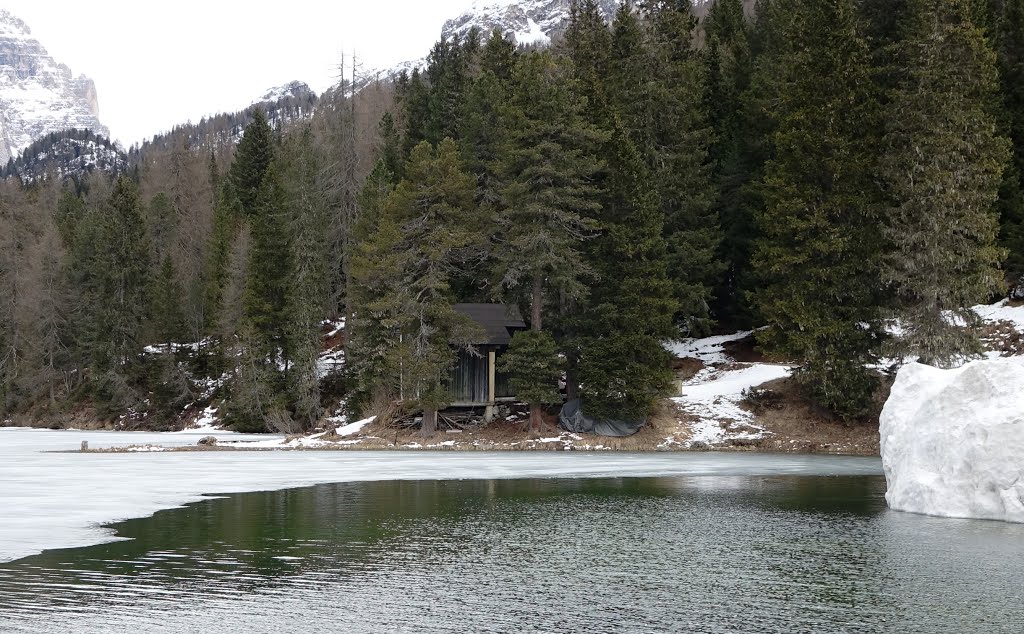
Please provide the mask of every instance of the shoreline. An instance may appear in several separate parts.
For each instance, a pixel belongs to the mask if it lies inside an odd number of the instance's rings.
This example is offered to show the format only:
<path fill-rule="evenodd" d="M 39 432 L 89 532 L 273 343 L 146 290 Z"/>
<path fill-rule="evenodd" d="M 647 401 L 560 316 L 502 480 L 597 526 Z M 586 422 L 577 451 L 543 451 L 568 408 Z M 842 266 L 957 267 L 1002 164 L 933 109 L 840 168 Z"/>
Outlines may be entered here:
<path fill-rule="evenodd" d="M 318 439 L 322 434 L 281 439 L 234 441 L 229 436 L 223 437 L 213 444 L 171 446 L 151 443 L 109 447 L 61 450 L 56 453 L 101 454 L 182 453 L 238 452 L 247 453 L 302 452 L 382 452 L 386 453 L 435 452 L 471 453 L 478 452 L 514 453 L 535 452 L 637 454 L 751 454 L 793 456 L 813 455 L 859 457 L 879 457 L 880 453 L 871 446 L 862 450 L 859 446 L 839 445 L 808 445 L 778 441 L 713 447 L 694 447 L 681 444 L 663 444 L 655 447 L 628 443 L 619 446 L 608 442 L 621 439 L 603 439 L 599 437 L 586 437 L 566 432 L 556 437 L 526 439 L 511 443 L 499 443 L 476 440 L 461 442 L 454 440 L 422 439 L 410 442 L 396 442 L 372 436 L 334 442 Z"/>

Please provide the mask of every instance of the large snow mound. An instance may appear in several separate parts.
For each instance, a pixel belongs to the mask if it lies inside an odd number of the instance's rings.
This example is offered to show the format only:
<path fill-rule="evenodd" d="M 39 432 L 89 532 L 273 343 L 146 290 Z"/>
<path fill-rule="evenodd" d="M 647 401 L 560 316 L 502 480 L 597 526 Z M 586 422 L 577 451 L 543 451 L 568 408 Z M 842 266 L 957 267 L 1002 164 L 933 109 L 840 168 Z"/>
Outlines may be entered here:
<path fill-rule="evenodd" d="M 892 509 L 938 516 L 999 520 L 1024 523 L 1024 364 L 1019 357 L 972 362 L 959 369 L 943 370 L 915 363 L 900 369 L 880 419 L 881 452 L 888 488 L 885 498 Z"/>

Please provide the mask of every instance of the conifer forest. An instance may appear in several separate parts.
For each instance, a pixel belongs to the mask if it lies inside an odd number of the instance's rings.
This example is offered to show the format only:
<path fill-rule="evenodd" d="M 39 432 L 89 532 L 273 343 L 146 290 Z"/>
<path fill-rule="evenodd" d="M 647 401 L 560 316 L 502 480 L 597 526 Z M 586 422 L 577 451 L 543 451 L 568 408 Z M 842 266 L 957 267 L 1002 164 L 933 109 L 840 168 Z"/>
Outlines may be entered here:
<path fill-rule="evenodd" d="M 471 348 L 473 324 L 452 307 L 463 302 L 517 306 L 529 329 L 516 333 L 500 366 L 533 413 L 578 397 L 591 416 L 642 419 L 673 386 L 668 340 L 755 328 L 762 353 L 796 366 L 793 379 L 824 411 L 853 424 L 866 414 L 883 379 L 879 360 L 911 355 L 943 368 L 978 351 L 970 306 L 1001 296 L 1024 278 L 1024 0 L 719 0 L 698 20 L 689 0 L 627 1 L 608 24 L 593 0 L 574 0 L 569 28 L 548 47 L 518 47 L 495 31 L 435 43 L 425 67 L 386 81 L 355 77 L 321 99 L 313 116 L 291 124 L 256 107 L 241 115 L 182 126 L 129 151 L 126 166 L 73 178 L 9 176 L 0 182 L 0 419 L 56 420 L 82 414 L 129 428 L 172 429 L 189 404 L 218 402 L 226 425 L 236 430 L 296 433 L 312 429 L 339 402 L 355 417 L 398 406 L 422 412 L 426 433 L 450 400 L 444 381 L 460 349 Z M 344 338 L 344 363 L 325 366 L 320 356 L 326 332 Z"/>

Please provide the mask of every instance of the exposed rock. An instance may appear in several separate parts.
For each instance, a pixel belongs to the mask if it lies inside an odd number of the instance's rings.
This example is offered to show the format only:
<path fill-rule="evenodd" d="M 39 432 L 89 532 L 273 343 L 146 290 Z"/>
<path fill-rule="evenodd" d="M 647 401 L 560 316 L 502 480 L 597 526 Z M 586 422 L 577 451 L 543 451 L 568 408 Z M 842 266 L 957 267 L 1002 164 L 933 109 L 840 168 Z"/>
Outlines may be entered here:
<path fill-rule="evenodd" d="M 570 0 L 476 0 L 469 9 L 456 18 L 447 21 L 442 30 L 442 38 L 449 39 L 466 36 L 475 27 L 484 36 L 498 28 L 506 37 L 513 39 L 519 44 L 548 43 L 552 38 L 562 34 L 568 25 Z M 606 19 L 610 20 L 620 4 L 620 0 L 599 0 L 598 4 Z"/>
<path fill-rule="evenodd" d="M 202 438 L 198 441 L 197 445 L 202 446 L 214 446 L 218 443 L 216 437 L 212 436 L 207 436 Z"/>
<path fill-rule="evenodd" d="M 31 37 L 31 31 L 25 23 L 5 10 L 0 9 L 0 166 L 4 165 L 35 140 L 51 132 L 69 129 L 89 129 L 98 134 L 109 137 L 109 130 L 100 123 L 97 90 L 92 80 L 84 76 L 74 77 L 69 67 L 56 62 L 39 42 Z"/>
<path fill-rule="evenodd" d="M 255 104 L 270 103 L 276 103 L 283 99 L 307 100 L 316 102 L 317 96 L 316 94 L 305 82 L 299 81 L 293 81 L 286 84 L 269 89 Z"/>
<path fill-rule="evenodd" d="M 1011 287 L 1008 295 L 1010 300 L 1015 301 L 1024 301 L 1024 278 L 1021 278 L 1016 284 Z"/>

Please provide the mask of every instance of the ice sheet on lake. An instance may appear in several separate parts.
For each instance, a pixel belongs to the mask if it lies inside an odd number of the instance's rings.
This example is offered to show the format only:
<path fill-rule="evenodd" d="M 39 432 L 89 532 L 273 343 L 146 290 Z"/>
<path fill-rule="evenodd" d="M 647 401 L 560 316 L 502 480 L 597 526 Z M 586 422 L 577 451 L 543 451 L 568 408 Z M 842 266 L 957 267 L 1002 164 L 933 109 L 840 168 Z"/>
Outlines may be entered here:
<path fill-rule="evenodd" d="M 880 420 L 881 452 L 888 484 L 887 501 L 892 509 L 939 516 L 1024 522 L 1024 358 L 1013 357 L 971 363 L 961 368 L 946 370 L 911 363 L 900 370 Z"/>
<path fill-rule="evenodd" d="M 709 475 L 881 475 L 881 464 L 877 459 L 822 456 L 592 453 L 572 452 L 222 452 L 94 453 L 55 453 L 78 449 L 84 439 L 94 448 L 134 445 L 194 445 L 200 435 L 113 432 L 0 429 L 0 562 L 17 559 L 49 549 L 91 545 L 117 539 L 103 524 L 143 516 L 203 499 L 203 495 L 300 487 L 323 483 L 392 480 L 698 476 Z M 244 435 L 216 435 L 225 440 L 245 440 Z"/>

